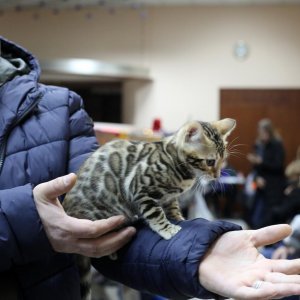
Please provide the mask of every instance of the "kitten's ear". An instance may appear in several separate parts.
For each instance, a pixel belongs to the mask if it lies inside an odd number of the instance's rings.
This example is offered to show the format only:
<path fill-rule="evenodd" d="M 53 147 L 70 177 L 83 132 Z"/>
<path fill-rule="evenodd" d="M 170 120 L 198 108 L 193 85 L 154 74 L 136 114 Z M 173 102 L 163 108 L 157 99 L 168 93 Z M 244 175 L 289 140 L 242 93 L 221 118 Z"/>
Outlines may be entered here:
<path fill-rule="evenodd" d="M 202 127 L 199 125 L 201 124 L 191 123 L 193 124 L 189 124 L 186 129 L 185 140 L 185 142 L 190 143 L 196 142 L 200 142 L 200 141 L 202 137 Z"/>
<path fill-rule="evenodd" d="M 221 132 L 219 133 L 225 137 L 226 137 L 231 133 L 236 126 L 236 121 L 234 119 L 228 118 L 226 118 L 215 122 L 214 124 L 219 132 Z"/>

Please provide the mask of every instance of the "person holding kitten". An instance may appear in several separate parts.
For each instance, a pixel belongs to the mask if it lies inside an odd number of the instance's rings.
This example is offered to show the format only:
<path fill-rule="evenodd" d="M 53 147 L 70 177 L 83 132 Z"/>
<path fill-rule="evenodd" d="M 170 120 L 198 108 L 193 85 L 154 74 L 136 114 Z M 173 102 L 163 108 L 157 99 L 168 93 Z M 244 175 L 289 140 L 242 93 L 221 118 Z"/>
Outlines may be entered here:
<path fill-rule="evenodd" d="M 75 300 L 80 299 L 78 270 L 75 266 L 73 253 L 93 257 L 93 266 L 106 276 L 139 290 L 162 295 L 173 299 L 230 297 L 242 299 L 270 299 L 300 293 L 300 260 L 267 260 L 258 254 L 257 247 L 276 242 L 288 236 L 291 232 L 289 225 L 278 225 L 253 231 L 242 230 L 236 225 L 222 221 L 211 222 L 201 219 L 180 222 L 181 230 L 170 240 L 163 239 L 148 227 L 141 224 L 136 228 L 128 227 L 119 231 L 112 231 L 124 222 L 124 217 L 120 216 L 94 221 L 72 218 L 66 214 L 59 200 L 60 196 L 66 193 L 74 186 L 78 169 L 88 156 L 98 148 L 92 122 L 84 110 L 82 100 L 78 95 L 64 88 L 41 85 L 38 81 L 40 70 L 37 60 L 28 51 L 1 37 L 0 70 L 0 299 L 40 299 Z M 114 261 L 107 258 L 109 254 L 115 253 L 119 248 L 118 259 Z"/>

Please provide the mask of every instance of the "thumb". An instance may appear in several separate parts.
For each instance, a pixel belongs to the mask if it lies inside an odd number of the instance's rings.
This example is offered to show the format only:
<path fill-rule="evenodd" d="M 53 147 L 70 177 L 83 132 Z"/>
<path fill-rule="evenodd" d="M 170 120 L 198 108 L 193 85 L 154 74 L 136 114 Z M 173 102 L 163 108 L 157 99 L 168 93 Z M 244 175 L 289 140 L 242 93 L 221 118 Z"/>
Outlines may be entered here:
<path fill-rule="evenodd" d="M 71 190 L 71 189 L 74 185 L 76 181 L 77 177 L 74 173 L 73 173 L 68 174 L 68 175 L 56 178 L 56 179 L 37 185 L 34 190 L 35 196 L 38 196 L 44 199 L 51 200 L 56 198 L 61 195 L 66 193 Z"/>
<path fill-rule="evenodd" d="M 254 245 L 257 247 L 273 244 L 283 239 L 291 234 L 292 230 L 290 226 L 286 224 L 281 224 L 279 225 L 274 225 L 255 230 L 252 231 L 252 237 Z"/>

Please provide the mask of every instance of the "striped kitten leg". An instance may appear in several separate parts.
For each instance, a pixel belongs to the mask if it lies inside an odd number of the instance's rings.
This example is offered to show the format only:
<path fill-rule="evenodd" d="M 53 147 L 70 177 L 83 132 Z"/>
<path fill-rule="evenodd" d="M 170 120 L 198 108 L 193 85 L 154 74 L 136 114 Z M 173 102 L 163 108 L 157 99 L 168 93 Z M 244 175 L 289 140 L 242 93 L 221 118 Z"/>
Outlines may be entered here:
<path fill-rule="evenodd" d="M 80 289 L 81 299 L 84 300 L 91 300 L 91 267 L 90 258 L 83 256 L 79 255 L 75 255 L 75 256 L 80 278 Z"/>
<path fill-rule="evenodd" d="M 156 232 L 162 237 L 167 240 L 173 237 L 181 228 L 180 226 L 172 224 L 169 222 L 162 207 L 158 204 L 156 200 L 148 198 L 147 199 L 146 197 L 139 200 L 139 207 L 141 214 L 143 217 L 148 223 L 151 229 Z"/>
<path fill-rule="evenodd" d="M 182 215 L 179 203 L 177 198 L 176 198 L 174 199 L 173 199 L 164 203 L 163 205 L 163 209 L 168 219 L 179 221 L 185 220 L 184 219 L 184 217 Z"/>

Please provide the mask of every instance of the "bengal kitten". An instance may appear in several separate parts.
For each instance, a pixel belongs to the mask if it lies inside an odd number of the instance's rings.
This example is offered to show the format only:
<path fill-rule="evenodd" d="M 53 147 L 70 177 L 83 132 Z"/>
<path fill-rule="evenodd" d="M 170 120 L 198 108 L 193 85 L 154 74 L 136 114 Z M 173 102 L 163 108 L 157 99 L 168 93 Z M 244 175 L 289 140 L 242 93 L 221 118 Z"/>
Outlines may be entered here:
<path fill-rule="evenodd" d="M 143 219 L 150 227 L 164 239 L 170 239 L 182 228 L 178 225 L 172 224 L 168 219 L 178 221 L 183 220 L 178 201 L 179 196 L 194 185 L 197 180 L 204 178 L 211 180 L 219 177 L 222 164 L 227 155 L 226 148 L 226 138 L 235 127 L 236 121 L 230 118 L 208 123 L 195 121 L 189 122 L 179 129 L 175 134 L 157 142 L 150 142 L 115 140 L 103 145 L 88 158 L 79 170 L 77 182 L 73 188 L 66 196 L 63 202 L 63 206 L 68 214 L 74 217 L 95 220 L 106 218 L 116 215 L 124 215 L 128 220 L 127 224 L 134 223 L 137 219 Z M 90 261 L 82 257 L 78 262 L 81 273 L 81 287 L 82 299 L 89 299 L 90 279 L 88 273 Z"/>

